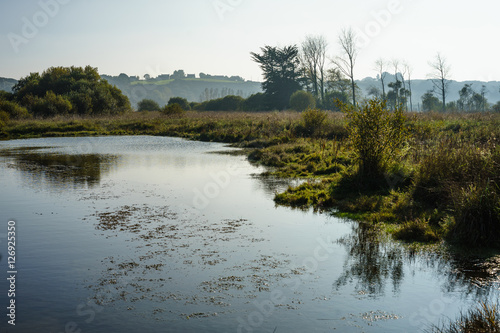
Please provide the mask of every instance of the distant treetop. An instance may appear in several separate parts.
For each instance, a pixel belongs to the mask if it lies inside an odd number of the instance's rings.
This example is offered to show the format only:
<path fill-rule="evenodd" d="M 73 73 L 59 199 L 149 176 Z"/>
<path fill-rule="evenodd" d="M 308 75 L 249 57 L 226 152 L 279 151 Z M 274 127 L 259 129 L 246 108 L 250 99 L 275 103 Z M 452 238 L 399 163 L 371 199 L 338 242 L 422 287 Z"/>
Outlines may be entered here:
<path fill-rule="evenodd" d="M 19 104 L 25 107 L 36 116 L 50 116 L 58 114 L 76 114 L 83 115 L 116 114 L 131 110 L 130 102 L 126 96 L 115 86 L 110 85 L 107 81 L 101 78 L 97 69 L 90 66 L 83 67 L 52 67 L 41 73 L 32 73 L 26 77 L 20 79 L 13 88 L 14 98 Z"/>

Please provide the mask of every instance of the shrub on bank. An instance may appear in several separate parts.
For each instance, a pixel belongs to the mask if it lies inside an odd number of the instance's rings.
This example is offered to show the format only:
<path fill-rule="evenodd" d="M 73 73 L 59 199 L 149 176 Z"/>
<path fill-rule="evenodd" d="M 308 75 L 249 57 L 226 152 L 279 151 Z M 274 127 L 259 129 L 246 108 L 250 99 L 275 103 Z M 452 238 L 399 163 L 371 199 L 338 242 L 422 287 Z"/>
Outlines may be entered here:
<path fill-rule="evenodd" d="M 167 106 L 169 106 L 175 104 L 179 105 L 182 109 L 187 111 L 191 110 L 191 105 L 187 100 L 186 98 L 178 97 L 173 97 L 169 99 Z"/>
<path fill-rule="evenodd" d="M 455 222 L 450 231 L 450 238 L 463 245 L 476 246 L 500 246 L 500 197 L 498 189 L 498 185 L 493 182 L 487 182 L 482 184 L 472 184 L 462 190 L 454 204 L 455 208 Z"/>
<path fill-rule="evenodd" d="M 175 103 L 173 104 L 167 105 L 163 108 L 162 113 L 169 116 L 177 115 L 181 115 L 185 113 L 185 111 L 179 104 Z"/>
<path fill-rule="evenodd" d="M 314 97 L 311 93 L 301 90 L 300 90 L 293 93 L 290 98 L 290 106 L 293 110 L 301 112 L 306 110 L 308 109 L 312 109 L 316 107 L 316 102 Z"/>
<path fill-rule="evenodd" d="M 0 130 L 8 123 L 10 119 L 9 114 L 3 111 L 0 111 Z"/>
<path fill-rule="evenodd" d="M 394 237 L 397 239 L 412 242 L 412 241 L 427 242 L 433 242 L 439 240 L 439 238 L 429 225 L 428 220 L 419 218 L 415 220 L 404 224 L 399 230 L 395 232 Z"/>
<path fill-rule="evenodd" d="M 4 112 L 5 113 L 12 119 L 26 119 L 31 117 L 31 116 L 26 108 L 21 106 L 15 102 L 14 101 L 0 100 L 0 112 Z"/>
<path fill-rule="evenodd" d="M 400 150 L 407 140 L 407 129 L 405 125 L 406 119 L 402 106 L 396 107 L 394 111 L 390 111 L 386 106 L 386 101 L 377 99 L 373 99 L 361 106 L 357 107 L 339 102 L 342 110 L 345 114 L 348 122 L 347 127 L 353 148 L 357 155 L 359 162 L 359 174 L 364 178 L 382 177 L 390 164 L 394 160 Z"/>
<path fill-rule="evenodd" d="M 442 144 L 435 148 L 426 156 L 421 161 L 416 174 L 412 198 L 428 207 L 437 209 L 441 211 L 450 211 L 454 218 L 454 222 L 450 227 L 449 237 L 461 244 L 472 246 L 491 246 L 500 245 L 500 151 L 493 146 L 481 148 L 457 142 L 450 141 Z"/>
<path fill-rule="evenodd" d="M 322 128 L 327 118 L 327 112 L 317 109 L 309 109 L 301 113 L 301 120 L 302 120 L 297 129 L 298 131 L 305 136 L 313 136 L 319 132 Z"/>
<path fill-rule="evenodd" d="M 138 104 L 138 111 L 142 112 L 143 111 L 159 111 L 162 109 L 161 108 L 157 102 L 151 99 L 142 99 Z"/>
<path fill-rule="evenodd" d="M 262 93 L 257 93 L 250 96 L 243 102 L 242 109 L 245 111 L 264 111 L 268 109 L 266 105 L 266 99 L 264 94 Z"/>
<path fill-rule="evenodd" d="M 242 109 L 243 104 L 245 100 L 239 96 L 229 95 L 222 98 L 212 100 L 201 103 L 198 107 L 198 110 L 203 111 L 238 111 Z"/>

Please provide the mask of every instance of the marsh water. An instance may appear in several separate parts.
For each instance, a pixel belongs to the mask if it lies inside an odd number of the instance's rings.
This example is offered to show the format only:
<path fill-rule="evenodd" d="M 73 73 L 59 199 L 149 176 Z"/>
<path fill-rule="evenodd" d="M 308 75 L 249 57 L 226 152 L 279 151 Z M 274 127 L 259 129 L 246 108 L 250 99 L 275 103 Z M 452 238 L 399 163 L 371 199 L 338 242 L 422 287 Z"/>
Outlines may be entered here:
<path fill-rule="evenodd" d="M 0 142 L 0 265 L 3 277 L 7 275 L 7 221 L 16 221 L 16 327 L 8 325 L 5 310 L 1 311 L 0 327 L 8 332 L 346 332 L 418 332 L 481 301 L 499 299 L 498 263 L 493 259 L 486 263 L 435 251 L 419 251 L 382 237 L 360 224 L 334 216 L 274 206 L 273 193 L 286 189 L 290 181 L 258 176 L 265 170 L 251 164 L 236 150 L 217 143 L 195 142 L 174 138 L 140 136 L 136 137 L 52 138 Z M 0 284 L 2 310 L 7 306 L 7 280 L 2 278 Z"/>

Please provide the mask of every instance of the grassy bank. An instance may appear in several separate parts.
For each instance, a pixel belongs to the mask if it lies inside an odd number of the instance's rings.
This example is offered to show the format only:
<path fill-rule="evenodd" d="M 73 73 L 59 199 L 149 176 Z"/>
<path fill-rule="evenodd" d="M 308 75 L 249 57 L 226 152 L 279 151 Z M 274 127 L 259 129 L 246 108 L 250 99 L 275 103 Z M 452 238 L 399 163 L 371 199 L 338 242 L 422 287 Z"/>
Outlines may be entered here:
<path fill-rule="evenodd" d="M 2 137 L 8 139 L 64 136 L 129 135 L 154 135 L 183 137 L 196 140 L 226 142 L 248 149 L 249 160 L 271 167 L 267 173 L 271 176 L 305 178 L 306 183 L 277 195 L 275 200 L 278 204 L 305 209 L 312 207 L 318 210 L 335 210 L 337 215 L 346 216 L 382 226 L 397 238 L 412 242 L 431 242 L 445 239 L 466 246 L 500 246 L 500 150 L 497 145 L 500 135 L 500 114 L 410 114 L 406 120 L 407 140 L 382 173 L 375 177 L 362 176 L 359 160 L 346 127 L 347 120 L 343 114 L 315 112 L 303 114 L 292 112 L 268 113 L 188 112 L 181 116 L 169 117 L 159 113 L 144 113 L 133 113 L 112 117 L 80 118 L 11 121 L 0 130 Z"/>

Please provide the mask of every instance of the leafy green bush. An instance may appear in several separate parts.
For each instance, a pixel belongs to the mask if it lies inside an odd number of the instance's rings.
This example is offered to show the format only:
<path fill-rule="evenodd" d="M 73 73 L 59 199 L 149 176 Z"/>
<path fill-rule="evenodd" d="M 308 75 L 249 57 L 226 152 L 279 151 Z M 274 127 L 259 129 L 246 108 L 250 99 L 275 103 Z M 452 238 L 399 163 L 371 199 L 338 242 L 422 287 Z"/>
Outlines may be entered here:
<path fill-rule="evenodd" d="M 52 67 L 48 69 L 41 74 L 37 73 L 32 73 L 28 76 L 20 79 L 13 89 L 14 93 L 14 99 L 31 112 L 33 107 L 37 108 L 37 114 L 45 116 L 52 115 L 54 111 L 68 113 L 84 115 L 111 114 L 118 114 L 131 110 L 130 103 L 127 97 L 123 95 L 119 89 L 109 84 L 106 80 L 102 80 L 96 68 L 87 65 L 85 68 L 77 67 Z M 43 102 L 39 101 L 48 98 L 60 106 L 44 112 L 41 108 Z M 71 102 L 71 108 L 64 107 L 64 100 Z M 59 97 L 54 98 L 52 94 Z M 47 97 L 49 92 L 51 96 Z M 53 105 L 53 103 L 47 103 Z"/>
<path fill-rule="evenodd" d="M 316 104 L 315 98 L 314 97 L 311 93 L 301 90 L 300 90 L 293 93 L 290 98 L 290 106 L 293 110 L 301 112 L 306 110 L 315 108 Z"/>
<path fill-rule="evenodd" d="M 0 101 L 9 101 L 13 100 L 13 94 L 9 92 L 1 90 L 0 91 Z"/>
<path fill-rule="evenodd" d="M 199 107 L 199 111 L 238 111 L 242 109 L 243 104 L 245 100 L 239 96 L 229 95 L 222 98 L 212 100 L 201 103 Z"/>
<path fill-rule="evenodd" d="M 163 113 L 163 114 L 171 116 L 174 115 L 181 115 L 185 113 L 185 110 L 178 104 L 176 103 L 165 106 L 162 111 Z"/>
<path fill-rule="evenodd" d="M 1 111 L 0 109 L 0 129 L 1 129 L 8 123 L 10 119 L 9 114 L 4 111 Z"/>
<path fill-rule="evenodd" d="M 340 101 L 343 103 L 349 103 L 350 98 L 351 98 L 347 92 L 334 91 L 330 91 L 325 94 L 325 100 L 323 103 L 322 107 L 327 110 L 334 111 L 341 111 L 339 105 L 336 101 Z"/>
<path fill-rule="evenodd" d="M 250 96 L 243 102 L 242 109 L 245 111 L 263 111 L 267 110 L 266 101 L 265 95 L 262 93 L 257 93 Z"/>
<path fill-rule="evenodd" d="M 318 132 L 319 132 L 327 118 L 327 112 L 317 109 L 310 109 L 303 111 L 301 116 L 305 131 L 306 134 L 313 136 Z"/>
<path fill-rule="evenodd" d="M 170 105 L 177 104 L 184 110 L 191 110 L 191 106 L 187 99 L 180 97 L 174 97 L 170 98 L 167 105 Z"/>
<path fill-rule="evenodd" d="M 407 140 L 407 129 L 405 125 L 406 119 L 401 105 L 397 107 L 391 112 L 386 106 L 386 101 L 376 99 L 372 99 L 361 106 L 357 107 L 339 102 L 342 110 L 345 113 L 347 121 L 347 128 L 352 145 L 357 155 L 360 167 L 359 174 L 364 178 L 383 176 L 389 165 L 395 158 L 398 152 Z"/>
<path fill-rule="evenodd" d="M 162 109 L 161 108 L 157 102 L 151 99 L 142 99 L 138 104 L 138 111 L 159 111 Z"/>
<path fill-rule="evenodd" d="M 12 119 L 23 119 L 30 118 L 31 115 L 29 113 L 27 109 L 12 101 L 2 100 L 0 100 L 0 111 L 4 112 Z"/>
<path fill-rule="evenodd" d="M 73 107 L 70 101 L 66 98 L 51 91 L 47 91 L 44 97 L 32 96 L 27 96 L 23 101 L 28 104 L 30 109 L 34 116 L 39 117 L 51 117 L 57 115 L 66 115 L 72 112 Z"/>

